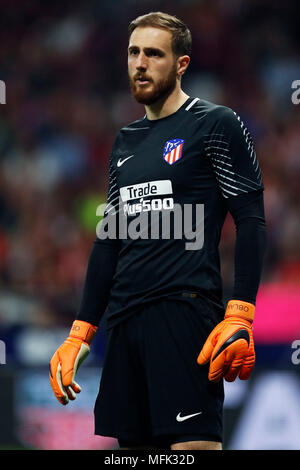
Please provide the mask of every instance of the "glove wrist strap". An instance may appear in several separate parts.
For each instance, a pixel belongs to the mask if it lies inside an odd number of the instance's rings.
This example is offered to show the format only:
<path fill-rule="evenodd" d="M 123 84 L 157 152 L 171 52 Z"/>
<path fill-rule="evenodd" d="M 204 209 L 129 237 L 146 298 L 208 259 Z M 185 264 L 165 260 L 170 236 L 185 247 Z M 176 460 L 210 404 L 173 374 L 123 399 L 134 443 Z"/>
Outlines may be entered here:
<path fill-rule="evenodd" d="M 255 309 L 255 305 L 252 304 L 244 301 L 236 300 L 230 300 L 228 302 L 224 318 L 233 317 L 231 316 L 242 318 L 252 323 L 254 318 Z"/>
<path fill-rule="evenodd" d="M 75 338 L 79 339 L 85 342 L 90 345 L 91 342 L 96 333 L 97 329 L 98 328 L 94 326 L 87 322 L 86 322 L 79 320 L 75 320 L 72 325 L 69 336 Z"/>

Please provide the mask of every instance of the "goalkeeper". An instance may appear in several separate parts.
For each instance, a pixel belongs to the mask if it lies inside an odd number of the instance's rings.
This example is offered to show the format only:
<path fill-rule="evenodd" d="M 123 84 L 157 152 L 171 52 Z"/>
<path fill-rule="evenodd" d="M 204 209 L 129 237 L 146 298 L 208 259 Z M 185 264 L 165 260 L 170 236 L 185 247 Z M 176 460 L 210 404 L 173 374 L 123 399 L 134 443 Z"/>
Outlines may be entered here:
<path fill-rule="evenodd" d="M 76 383 L 76 371 L 88 353 L 93 338 L 105 312 L 107 331 L 105 358 L 95 410 L 95 434 L 115 437 L 122 448 L 170 448 L 175 450 L 202 449 L 222 449 L 224 385 L 223 380 L 248 379 L 255 363 L 252 325 L 255 320 L 256 297 L 260 281 L 266 237 L 262 178 L 252 139 L 243 122 L 232 109 L 186 94 L 181 87 L 181 80 L 189 65 L 191 53 L 191 33 L 180 19 L 161 12 L 154 12 L 138 18 L 129 25 L 128 72 L 132 94 L 137 102 L 144 104 L 146 113 L 142 118 L 122 128 L 117 135 L 110 156 L 109 183 L 106 211 L 89 259 L 81 303 L 68 338 L 56 351 L 50 362 L 50 380 L 55 396 L 64 405 L 75 398 L 81 387 Z M 228 213 L 232 215 L 236 228 L 234 289 L 224 307 L 218 247 L 225 218 Z M 162 236 L 160 229 L 151 237 L 154 219 L 158 223 L 179 205 L 185 221 L 189 220 L 188 232 L 176 238 L 170 227 L 170 237 Z M 199 207 L 204 209 L 200 223 L 197 215 Z M 149 216 L 150 212 L 159 216 L 156 220 Z M 118 228 L 112 235 L 112 226 Z M 191 234 L 196 239 L 193 245 Z"/>

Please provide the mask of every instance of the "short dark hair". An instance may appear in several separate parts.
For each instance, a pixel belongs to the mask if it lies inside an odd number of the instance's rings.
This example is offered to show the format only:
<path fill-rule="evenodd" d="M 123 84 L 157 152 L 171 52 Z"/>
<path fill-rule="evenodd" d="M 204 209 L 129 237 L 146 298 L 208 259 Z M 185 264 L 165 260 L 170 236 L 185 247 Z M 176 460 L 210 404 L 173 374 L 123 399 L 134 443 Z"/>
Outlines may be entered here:
<path fill-rule="evenodd" d="M 128 28 L 129 38 L 133 32 L 137 27 L 154 27 L 164 29 L 170 31 L 172 34 L 172 49 L 174 54 L 178 57 L 184 55 L 191 55 L 191 51 L 192 41 L 191 33 L 187 26 L 179 19 L 175 16 L 170 15 L 162 12 L 150 12 L 150 13 L 140 16 L 135 19 L 130 23 Z"/>

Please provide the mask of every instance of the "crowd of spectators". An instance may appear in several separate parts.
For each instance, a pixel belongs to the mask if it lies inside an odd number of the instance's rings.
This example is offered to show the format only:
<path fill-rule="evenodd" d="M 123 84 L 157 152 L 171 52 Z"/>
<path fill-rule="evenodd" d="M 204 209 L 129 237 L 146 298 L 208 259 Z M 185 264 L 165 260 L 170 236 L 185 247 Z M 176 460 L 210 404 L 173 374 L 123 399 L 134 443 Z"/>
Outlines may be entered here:
<path fill-rule="evenodd" d="M 300 282 L 300 106 L 292 102 L 292 82 L 300 78 L 300 47 L 297 26 L 298 8 L 295 2 L 245 0 L 187 1 L 138 1 L 54 1 L 49 2 L 1 0 L 0 33 L 0 79 L 6 83 L 6 103 L 0 107 L 0 324 L 23 323 L 69 325 L 79 304 L 88 257 L 96 232 L 96 207 L 105 201 L 108 179 L 108 160 L 115 135 L 119 128 L 144 115 L 144 109 L 134 101 L 130 94 L 127 76 L 127 27 L 130 20 L 149 11 L 159 10 L 178 15 L 190 28 L 194 39 L 191 66 L 183 81 L 183 88 L 188 94 L 229 106 L 241 116 L 255 142 L 265 185 L 265 205 L 268 233 L 268 244 L 262 282 Z M 226 221 L 222 235 L 221 250 L 225 292 L 232 284 L 235 231 L 230 216 Z"/>

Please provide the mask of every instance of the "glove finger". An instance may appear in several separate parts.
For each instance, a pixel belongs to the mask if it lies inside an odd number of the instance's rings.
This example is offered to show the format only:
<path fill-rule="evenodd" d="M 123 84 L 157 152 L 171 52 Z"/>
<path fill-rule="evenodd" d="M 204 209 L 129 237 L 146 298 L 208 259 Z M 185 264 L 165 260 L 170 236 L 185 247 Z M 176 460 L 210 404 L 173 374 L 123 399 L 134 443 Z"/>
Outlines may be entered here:
<path fill-rule="evenodd" d="M 242 367 L 244 363 L 245 354 L 245 350 L 244 347 L 240 348 L 238 344 L 236 343 L 233 344 L 227 348 L 227 359 L 229 363 L 229 367 L 227 373 L 224 374 L 225 380 L 229 382 L 233 382 L 237 377 L 240 372 Z"/>
<path fill-rule="evenodd" d="M 213 382 L 217 382 L 221 380 L 221 379 L 227 371 L 229 366 L 226 355 L 227 351 L 223 351 L 221 354 L 216 357 L 216 359 L 212 360 L 210 364 L 209 372 L 208 376 L 209 380 Z M 212 352 L 212 356 L 214 356 L 215 352 L 218 348 L 217 346 Z"/>
<path fill-rule="evenodd" d="M 239 374 L 239 378 L 242 380 L 248 380 L 250 378 L 253 368 L 254 367 L 244 366 L 241 370 Z"/>
<path fill-rule="evenodd" d="M 198 356 L 197 361 L 198 365 L 203 365 L 207 363 L 210 359 L 212 355 L 213 350 L 215 341 L 214 342 L 215 335 L 215 331 L 213 330 L 208 337 L 205 342 Z"/>
<path fill-rule="evenodd" d="M 219 381 L 223 377 L 228 381 L 234 381 L 238 374 L 240 369 L 243 364 L 245 352 L 246 350 L 243 344 L 245 342 L 243 341 L 237 341 L 233 343 L 228 346 L 220 353 L 220 349 L 222 346 L 222 342 L 219 342 L 214 349 L 212 355 L 213 360 L 211 362 L 209 376 L 210 381 Z"/>
<path fill-rule="evenodd" d="M 197 359 L 197 363 L 200 365 L 202 365 L 206 364 L 209 360 L 211 355 L 212 347 L 213 346 L 207 345 L 206 342 L 203 348 L 200 352 Z"/>
<path fill-rule="evenodd" d="M 224 377 L 227 382 L 233 382 L 237 377 L 240 372 L 242 366 L 240 362 L 233 362 L 228 369 L 229 370 L 225 373 Z"/>
<path fill-rule="evenodd" d="M 248 380 L 251 374 L 254 367 L 255 361 L 255 354 L 253 353 L 246 358 L 239 374 L 239 378 L 242 380 Z"/>
<path fill-rule="evenodd" d="M 227 382 L 231 382 L 235 381 L 237 377 L 240 370 L 241 369 L 231 368 L 229 370 L 224 377 Z"/>
<path fill-rule="evenodd" d="M 79 386 L 74 381 L 75 376 L 79 366 L 87 356 L 90 350 L 88 345 L 84 343 L 77 343 L 71 342 L 67 340 L 64 345 L 65 351 L 64 353 L 63 349 L 59 354 L 63 355 L 62 368 L 62 382 L 65 387 L 72 387 L 77 394 L 76 388 L 81 390 Z M 73 384 L 75 384 L 75 388 L 73 388 Z"/>
<path fill-rule="evenodd" d="M 224 327 L 224 323 L 220 323 L 212 330 L 205 342 L 199 355 L 197 359 L 198 364 L 203 365 L 201 364 L 206 364 L 210 359 L 212 356 L 213 351 L 218 340 L 219 336 L 221 332 Z"/>
<path fill-rule="evenodd" d="M 229 371 L 232 361 L 236 352 L 236 347 L 233 343 L 224 348 L 224 339 L 222 335 L 218 335 L 218 342 L 214 346 L 211 356 L 211 359 L 208 377 L 210 381 L 217 382 L 221 380 Z M 217 338 L 214 338 L 214 342 L 215 342 Z"/>
<path fill-rule="evenodd" d="M 74 371 L 74 365 L 78 354 L 79 348 L 77 344 L 70 341 L 66 340 L 62 346 L 59 352 L 61 358 L 62 370 L 61 377 L 62 375 L 62 383 L 64 387 L 70 386 L 73 381 Z"/>
<path fill-rule="evenodd" d="M 50 375 L 49 373 L 51 387 L 56 397 L 61 404 L 66 405 L 69 401 L 67 393 L 62 383 L 61 374 L 61 365 L 58 361 L 56 357 L 51 360 L 50 365 Z"/>
<path fill-rule="evenodd" d="M 79 384 L 74 381 L 73 382 L 71 385 L 71 387 L 76 393 L 80 393 L 81 392 L 81 388 Z"/>
<path fill-rule="evenodd" d="M 69 387 L 66 387 L 66 392 L 68 396 L 69 399 L 71 400 L 75 400 L 76 398 L 76 394 L 73 390 L 71 386 L 67 386 Z"/>
<path fill-rule="evenodd" d="M 73 381 L 73 383 L 69 386 L 66 387 L 66 392 L 70 400 L 75 400 L 77 395 L 76 394 L 81 392 L 81 388 L 77 383 Z"/>
<path fill-rule="evenodd" d="M 60 402 L 65 405 L 66 404 L 69 402 L 66 390 L 64 386 L 63 387 L 61 372 L 61 365 L 60 362 L 57 369 L 57 373 L 56 377 L 59 388 L 60 394 L 59 399 L 60 397 Z"/>
<path fill-rule="evenodd" d="M 252 334 L 250 338 L 250 343 L 246 357 L 245 357 L 243 365 L 240 372 L 239 377 L 242 380 L 247 380 L 250 376 L 254 367 L 256 357 L 255 353 L 253 337 Z"/>

